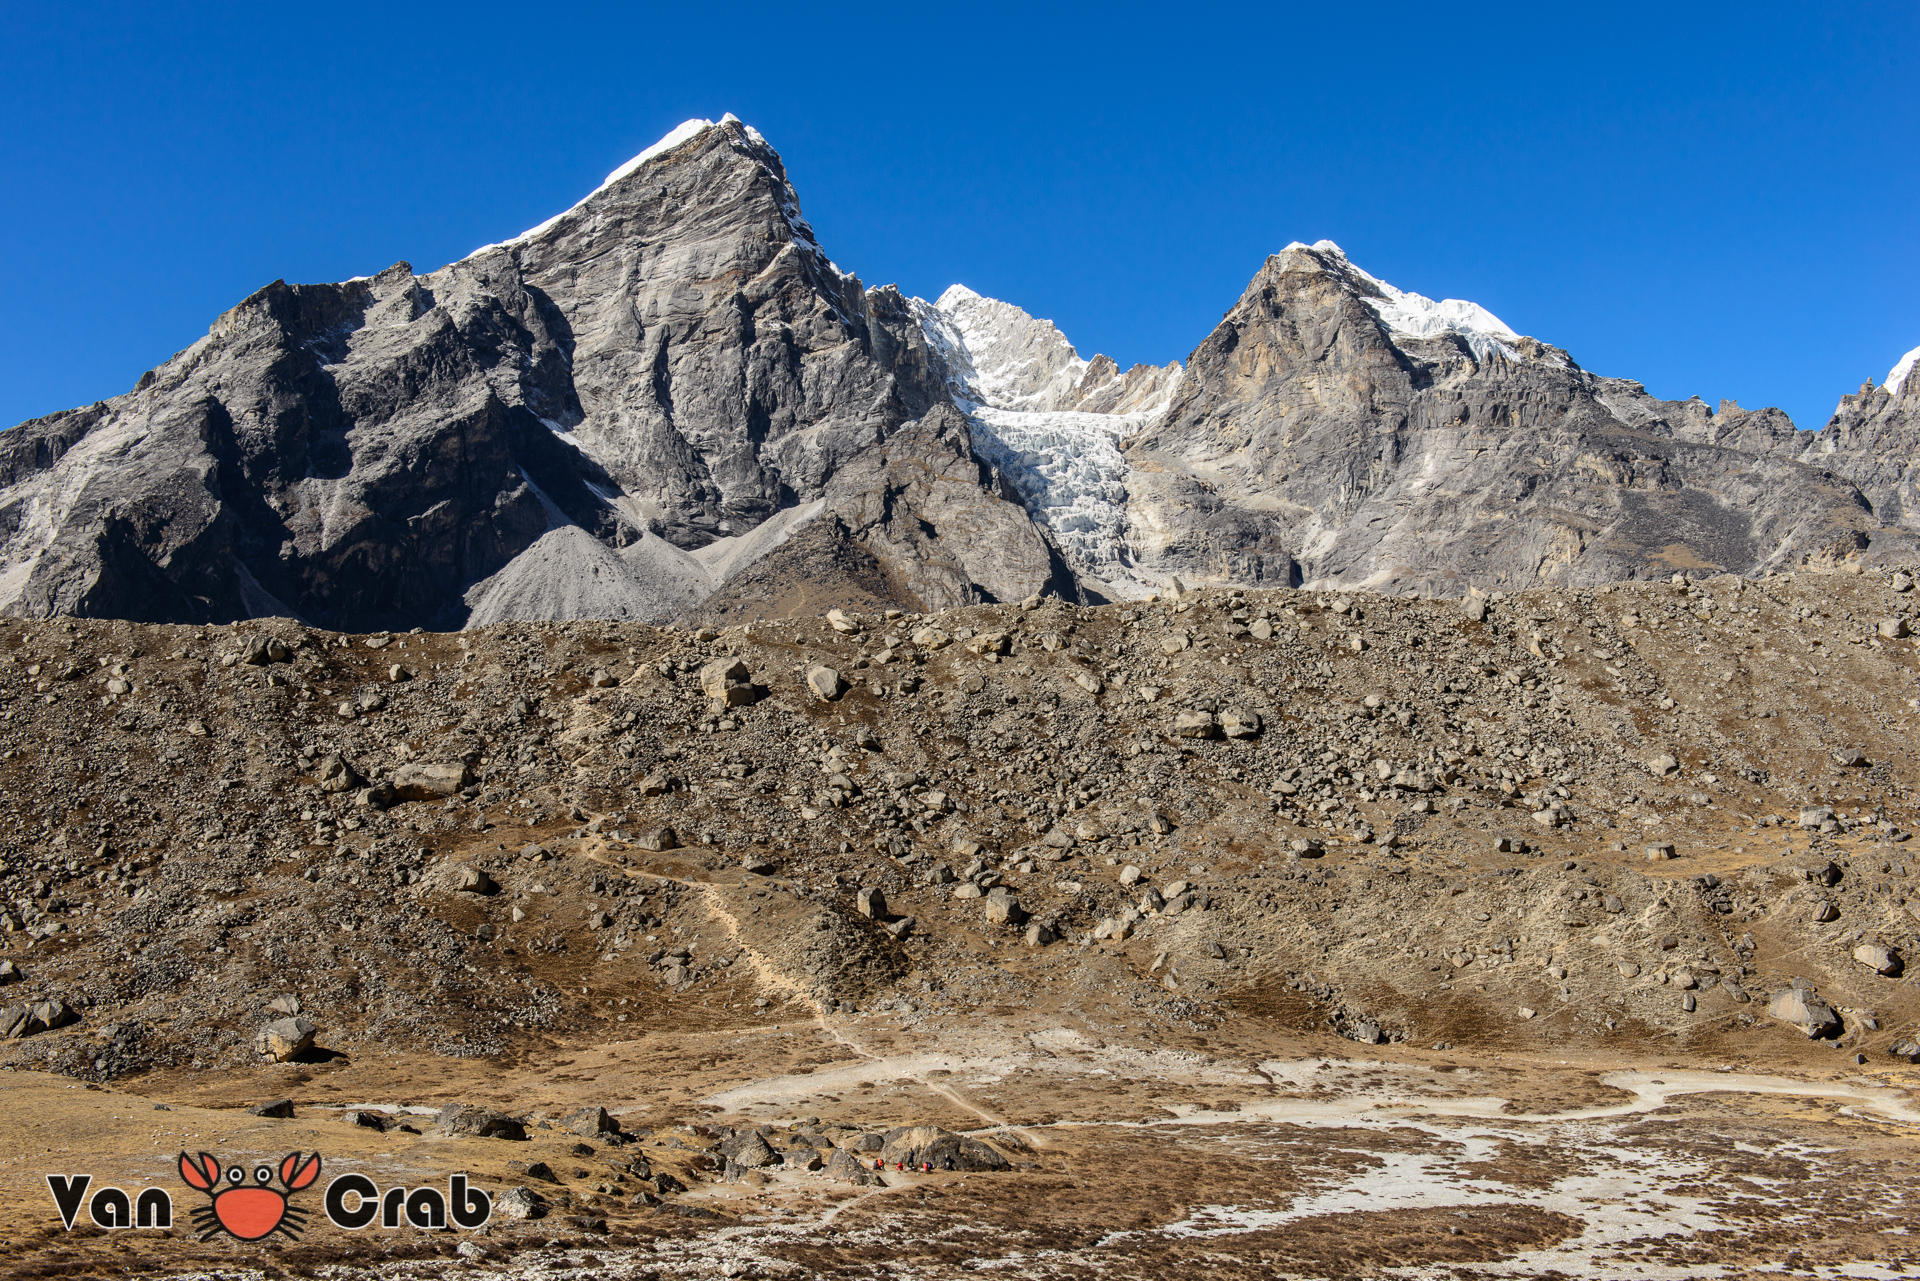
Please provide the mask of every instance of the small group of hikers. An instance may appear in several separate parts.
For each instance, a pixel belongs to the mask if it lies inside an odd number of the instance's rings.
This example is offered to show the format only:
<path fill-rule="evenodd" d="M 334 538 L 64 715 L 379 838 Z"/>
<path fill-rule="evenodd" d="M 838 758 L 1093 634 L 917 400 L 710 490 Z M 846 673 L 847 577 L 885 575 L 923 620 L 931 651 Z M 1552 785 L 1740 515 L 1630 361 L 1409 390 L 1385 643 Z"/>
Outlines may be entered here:
<path fill-rule="evenodd" d="M 936 1166 L 930 1161 L 924 1160 L 916 1165 L 910 1166 L 902 1161 L 895 1161 L 893 1168 L 898 1172 L 906 1172 L 910 1170 L 925 1173 L 932 1173 Z M 943 1160 L 941 1168 L 946 1171 L 952 1171 L 956 1168 L 953 1157 L 949 1155 Z M 884 1158 L 875 1158 L 874 1171 L 885 1171 L 888 1165 Z"/>

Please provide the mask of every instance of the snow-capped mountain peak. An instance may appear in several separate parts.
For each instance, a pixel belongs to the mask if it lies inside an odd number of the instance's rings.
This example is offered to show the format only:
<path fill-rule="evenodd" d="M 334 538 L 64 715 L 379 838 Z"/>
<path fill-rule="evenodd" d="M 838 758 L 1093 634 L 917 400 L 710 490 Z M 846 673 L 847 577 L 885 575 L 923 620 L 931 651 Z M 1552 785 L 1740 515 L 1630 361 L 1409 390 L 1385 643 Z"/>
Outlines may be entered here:
<path fill-rule="evenodd" d="M 544 233 L 599 194 L 632 174 L 648 161 L 695 139 L 716 126 L 716 122 L 705 119 L 691 119 L 683 122 L 654 143 L 611 171 L 599 186 L 568 208 L 510 239 L 483 246 L 473 251 L 469 258 L 489 250 L 523 243 Z M 739 118 L 727 112 L 718 124 L 737 123 Z"/>
<path fill-rule="evenodd" d="M 958 283 L 946 289 L 934 306 L 956 333 L 968 356 L 967 399 L 997 408 L 1026 411 L 1052 409 L 1070 401 L 1088 366 L 1053 322 L 1034 318 L 1020 308 L 984 296 Z"/>
<path fill-rule="evenodd" d="M 1325 258 L 1335 259 L 1348 275 L 1372 290 L 1362 290 L 1362 299 L 1393 335 L 1417 339 L 1429 339 L 1452 333 L 1461 336 L 1482 362 L 1497 349 L 1511 359 L 1521 358 L 1511 345 L 1522 337 L 1487 309 L 1470 301 L 1459 299 L 1433 300 L 1419 294 L 1401 290 L 1352 263 L 1338 244 L 1324 238 L 1310 246 L 1296 240 L 1282 251 L 1308 250 Z"/>

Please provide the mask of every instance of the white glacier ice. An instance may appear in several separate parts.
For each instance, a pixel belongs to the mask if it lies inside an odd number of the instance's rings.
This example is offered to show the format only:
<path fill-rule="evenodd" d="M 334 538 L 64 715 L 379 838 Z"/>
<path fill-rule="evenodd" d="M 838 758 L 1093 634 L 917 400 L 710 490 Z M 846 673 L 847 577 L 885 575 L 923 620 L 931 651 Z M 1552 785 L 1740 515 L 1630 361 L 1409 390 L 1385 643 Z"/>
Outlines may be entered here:
<path fill-rule="evenodd" d="M 1177 364 L 1145 383 L 1146 400 L 1128 412 L 1102 413 L 1074 409 L 1089 365 L 1054 324 L 956 283 L 931 304 L 917 298 L 910 302 L 928 340 L 946 366 L 948 389 L 968 418 L 975 450 L 1007 479 L 1030 514 L 1047 528 L 1074 571 L 1126 597 L 1145 595 L 1161 586 L 1135 575 L 1126 541 L 1128 468 L 1119 441 L 1145 428 L 1163 413 L 1180 374 Z"/>
<path fill-rule="evenodd" d="M 1899 395 L 1909 375 L 1920 358 L 1920 346 L 1905 354 L 1889 372 L 1883 384 L 1886 391 L 1892 395 Z"/>
<path fill-rule="evenodd" d="M 975 449 L 1010 480 L 1030 514 L 1050 529 L 1063 555 L 1076 570 L 1124 593 L 1135 576 L 1125 540 L 1128 466 L 1118 442 L 1143 428 L 1161 411 L 1126 414 L 1106 414 L 1071 411 L 1027 412 L 974 404 L 969 412 Z M 1159 584 L 1140 583 L 1140 594 L 1157 589 Z"/>

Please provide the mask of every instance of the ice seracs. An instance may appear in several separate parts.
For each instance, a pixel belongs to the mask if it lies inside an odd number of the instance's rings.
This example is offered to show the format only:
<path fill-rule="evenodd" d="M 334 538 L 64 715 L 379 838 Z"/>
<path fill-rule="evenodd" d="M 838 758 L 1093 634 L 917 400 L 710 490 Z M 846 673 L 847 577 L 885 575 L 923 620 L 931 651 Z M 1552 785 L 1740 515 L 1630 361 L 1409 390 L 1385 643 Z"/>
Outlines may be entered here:
<path fill-rule="evenodd" d="M 1145 595 L 1159 585 L 1135 575 L 1126 543 L 1127 465 L 1120 442 L 1162 415 L 1181 374 L 1177 363 L 1160 368 L 1139 366 L 1123 375 L 1106 356 L 1085 361 L 1053 322 L 1035 318 L 1019 308 L 955 284 L 933 304 L 914 298 L 911 305 L 929 342 L 944 364 L 948 390 L 967 417 L 975 449 L 1006 478 L 1031 516 L 1047 528 L 1074 572 L 1119 596 Z"/>

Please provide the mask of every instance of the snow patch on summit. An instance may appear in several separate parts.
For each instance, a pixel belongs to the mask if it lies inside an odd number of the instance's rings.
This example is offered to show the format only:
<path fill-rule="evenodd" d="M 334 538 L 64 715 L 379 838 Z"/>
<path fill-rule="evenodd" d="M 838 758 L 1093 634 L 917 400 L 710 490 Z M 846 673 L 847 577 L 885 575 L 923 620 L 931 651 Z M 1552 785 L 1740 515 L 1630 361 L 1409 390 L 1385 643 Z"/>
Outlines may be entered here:
<path fill-rule="evenodd" d="M 523 243 L 542 234 L 604 190 L 632 174 L 648 161 L 693 140 L 717 125 L 715 121 L 703 119 L 691 119 L 681 123 L 659 140 L 613 170 L 597 188 L 572 206 L 509 240 L 483 246 L 471 253 L 469 257 L 494 249 Z M 730 112 L 723 116 L 723 123 L 738 120 Z"/>
<path fill-rule="evenodd" d="M 1053 322 L 1032 317 L 1019 308 L 981 295 L 959 283 L 947 289 L 933 306 L 949 332 L 942 337 L 966 353 L 964 394 L 970 400 L 1008 410 L 1043 411 L 1068 404 L 1088 366 Z"/>
<path fill-rule="evenodd" d="M 1889 372 L 1883 384 L 1884 389 L 1891 395 L 1899 395 L 1915 365 L 1920 359 L 1920 347 L 1917 347 L 1904 355 Z"/>
<path fill-rule="evenodd" d="M 1497 349 L 1510 359 L 1519 360 L 1522 356 L 1509 345 L 1522 337 L 1484 307 L 1464 299 L 1446 299 L 1437 302 L 1420 294 L 1402 291 L 1353 264 L 1338 244 L 1325 238 L 1310 246 L 1297 241 L 1287 245 L 1286 250 L 1306 249 L 1338 260 L 1351 274 L 1375 288 L 1379 296 L 1361 298 L 1393 335 L 1425 340 L 1453 333 L 1464 339 L 1478 360 L 1485 361 Z"/>

